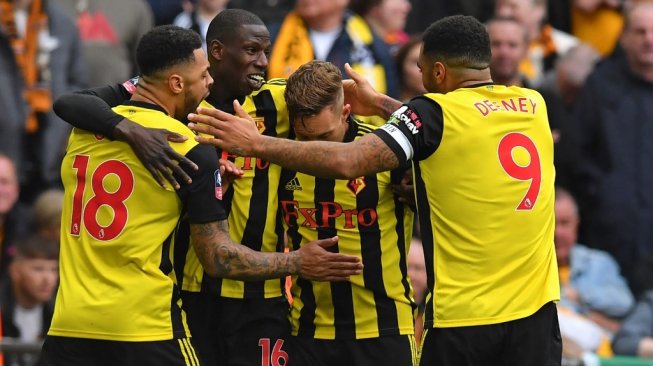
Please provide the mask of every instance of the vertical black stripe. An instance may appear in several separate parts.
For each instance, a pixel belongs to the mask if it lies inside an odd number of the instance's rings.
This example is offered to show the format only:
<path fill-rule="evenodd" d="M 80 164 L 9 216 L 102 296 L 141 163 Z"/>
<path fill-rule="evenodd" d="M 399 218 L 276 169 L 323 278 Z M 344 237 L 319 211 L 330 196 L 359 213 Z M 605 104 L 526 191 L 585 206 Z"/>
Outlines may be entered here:
<path fill-rule="evenodd" d="M 173 265 L 175 272 L 178 287 L 181 289 L 183 285 L 184 273 L 189 246 L 190 233 L 188 221 L 184 220 L 180 220 L 175 231 L 175 243 L 173 257 Z"/>
<path fill-rule="evenodd" d="M 355 339 L 355 317 L 352 294 L 351 283 L 347 281 L 343 282 L 330 282 L 332 301 L 334 308 L 335 334 L 336 339 L 340 338 Z M 315 178 L 314 202 L 316 209 L 316 221 L 318 225 L 318 239 L 325 239 L 335 236 L 337 233 L 335 222 L 335 218 L 330 217 L 326 223 L 322 220 L 323 215 L 334 216 L 332 211 L 333 205 L 325 205 L 322 203 L 331 203 L 335 202 L 335 180 Z M 328 249 L 333 252 L 339 252 L 338 243 Z M 324 212 L 325 209 L 330 212 Z"/>
<path fill-rule="evenodd" d="M 395 229 L 398 237 L 398 242 L 397 244 L 399 256 L 399 264 L 402 277 L 402 285 L 404 288 L 404 295 L 407 300 L 415 311 L 418 305 L 413 301 L 410 295 L 410 285 L 408 277 L 406 250 L 409 243 L 406 242 L 406 230 L 411 230 L 412 235 L 412 227 L 405 227 L 405 216 L 409 214 L 409 208 L 398 200 L 398 197 L 393 197 L 395 217 L 397 221 Z M 392 184 L 396 184 L 400 183 L 405 173 L 405 169 L 396 169 L 391 172 L 391 180 Z"/>
<path fill-rule="evenodd" d="M 299 233 L 299 229 L 297 219 L 299 214 L 290 202 L 294 201 L 294 191 L 290 189 L 285 189 L 285 185 L 296 177 L 296 173 L 286 169 L 282 169 L 279 190 L 279 201 L 281 206 L 278 211 L 282 217 L 287 212 L 289 213 L 287 217 L 288 221 L 287 223 L 288 227 L 287 234 L 291 250 L 295 250 L 299 249 L 302 241 L 302 237 Z M 300 299 L 303 305 L 300 311 L 299 320 L 298 335 L 304 337 L 313 337 L 315 333 L 315 324 L 314 324 L 316 304 L 311 281 L 300 278 L 298 278 L 296 284 L 301 290 Z"/>
<path fill-rule="evenodd" d="M 177 244 L 175 241 L 175 249 L 173 255 L 175 263 L 170 261 L 170 248 L 173 238 L 179 239 L 184 237 L 180 235 L 185 235 L 186 241 L 186 249 L 188 245 L 189 234 L 174 230 L 161 245 L 161 263 L 159 269 L 168 276 L 174 267 L 176 275 L 179 286 L 174 283 L 169 291 L 173 294 L 170 299 L 170 319 L 172 323 L 172 336 L 175 338 L 181 338 L 186 337 L 186 333 L 179 303 L 179 292 L 184 274 L 184 268 L 182 263 L 180 269 L 176 262 L 178 258 Z M 177 230 L 188 222 L 184 220 L 177 223 Z M 184 263 L 188 249 L 184 253 L 178 252 L 182 258 Z"/>
<path fill-rule="evenodd" d="M 376 175 L 371 175 L 364 178 L 366 187 L 356 196 L 358 216 L 358 227 L 360 239 L 362 261 L 364 266 L 363 275 L 365 287 L 372 290 L 374 297 L 378 330 L 380 336 L 397 334 L 398 324 L 397 311 L 395 301 L 388 296 L 383 279 L 383 271 L 381 235 L 378 218 L 374 219 L 373 224 L 367 227 L 362 225 L 361 222 L 369 223 L 373 220 L 371 208 L 376 216 L 379 194 L 378 181 Z"/>
<path fill-rule="evenodd" d="M 249 213 L 247 222 L 244 229 L 242 243 L 257 251 L 261 251 L 263 244 L 263 235 L 267 219 L 276 220 L 276 215 L 268 218 L 269 192 L 269 163 L 256 163 L 253 158 L 252 164 L 254 165 L 255 172 L 252 184 Z M 252 97 L 256 110 L 256 117 L 264 117 L 265 129 L 263 134 L 269 136 L 276 136 L 277 116 L 276 106 L 269 90 L 265 90 Z M 263 296 L 265 281 L 251 281 L 244 283 L 244 293 L 256 296 Z"/>
<path fill-rule="evenodd" d="M 418 161 L 414 161 L 413 165 L 415 180 L 414 185 L 416 192 L 416 196 L 420 229 L 424 252 L 427 276 L 427 287 L 431 292 L 434 288 L 435 281 L 434 262 L 435 251 L 434 236 L 431 224 L 431 218 L 430 207 L 426 191 L 425 183 L 423 179 L 420 166 Z M 432 293 L 431 297 L 425 306 L 425 328 L 429 328 L 433 326 L 433 303 L 435 300 Z"/>
<path fill-rule="evenodd" d="M 161 244 L 161 258 L 159 268 L 166 276 L 173 270 L 173 264 L 170 259 L 170 248 L 174 237 L 177 230 L 173 230 L 168 236 Z"/>

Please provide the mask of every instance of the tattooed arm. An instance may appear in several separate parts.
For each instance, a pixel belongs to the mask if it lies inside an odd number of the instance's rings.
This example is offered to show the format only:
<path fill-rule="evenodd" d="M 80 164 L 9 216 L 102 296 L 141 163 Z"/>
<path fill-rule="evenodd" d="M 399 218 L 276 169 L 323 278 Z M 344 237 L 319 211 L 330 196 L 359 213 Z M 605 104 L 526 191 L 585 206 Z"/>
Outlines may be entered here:
<path fill-rule="evenodd" d="M 191 239 L 197 255 L 208 275 L 247 281 L 283 277 L 289 275 L 298 275 L 311 280 L 340 281 L 360 273 L 362 268 L 359 258 L 351 256 L 328 252 L 325 248 L 337 244 L 337 238 L 314 241 L 298 250 L 287 253 L 267 253 L 254 251 L 246 246 L 234 243 L 229 236 L 227 220 L 223 220 L 204 224 L 191 224 Z"/>
<path fill-rule="evenodd" d="M 199 136 L 195 139 L 204 144 L 211 144 L 233 153 L 243 156 L 256 156 L 293 170 L 324 178 L 349 179 L 397 168 L 400 164 L 400 160 L 390 147 L 376 134 L 368 134 L 352 142 L 342 143 L 319 141 L 304 142 L 268 137 L 260 134 L 238 102 L 233 101 L 237 116 L 214 109 L 198 108 L 199 114 L 190 114 L 188 118 L 194 122 L 188 125 L 193 130 L 215 136 L 212 138 Z"/>

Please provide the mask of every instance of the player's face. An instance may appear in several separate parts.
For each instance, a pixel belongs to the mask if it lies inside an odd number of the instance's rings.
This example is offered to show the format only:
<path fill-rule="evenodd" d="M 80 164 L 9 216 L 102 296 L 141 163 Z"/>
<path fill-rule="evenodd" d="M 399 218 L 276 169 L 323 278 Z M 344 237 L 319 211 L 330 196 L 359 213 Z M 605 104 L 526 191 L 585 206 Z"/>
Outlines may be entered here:
<path fill-rule="evenodd" d="M 12 208 L 18 199 L 19 189 L 15 168 L 12 162 L 6 158 L 0 156 L 0 216 L 6 215 Z"/>
<path fill-rule="evenodd" d="M 559 262 L 565 262 L 568 260 L 570 251 L 576 242 L 577 238 L 577 233 L 579 222 L 578 215 L 574 206 L 570 199 L 561 198 L 555 202 L 555 214 L 556 220 L 554 241 L 555 241 L 556 254 Z"/>
<path fill-rule="evenodd" d="M 527 45 L 524 30 L 520 25 L 514 22 L 506 21 L 494 21 L 488 27 L 492 56 L 490 68 L 493 78 L 500 80 L 511 79 L 517 75 L 519 71 L 519 63 L 526 57 L 527 49 Z"/>
<path fill-rule="evenodd" d="M 630 18 L 631 21 L 629 27 L 625 29 L 621 39 L 621 43 L 630 63 L 636 67 L 653 67 L 653 6 L 649 5 L 643 5 L 632 11 Z"/>
<path fill-rule="evenodd" d="M 233 95 L 240 96 L 248 95 L 254 91 L 260 89 L 264 81 L 265 72 L 268 65 L 268 55 L 271 47 L 270 36 L 267 28 L 263 25 L 242 25 L 240 29 L 239 36 L 232 40 L 226 41 L 221 55 L 222 59 L 219 64 L 219 82 L 225 83 L 224 87 L 231 89 Z"/>
<path fill-rule="evenodd" d="M 297 139 L 301 141 L 322 141 L 343 142 L 347 127 L 347 118 L 349 113 L 349 109 L 344 109 L 342 105 L 323 108 L 321 112 L 314 116 L 304 118 L 300 120 L 295 120 L 293 126 Z"/>
<path fill-rule="evenodd" d="M 58 261 L 47 259 L 17 259 L 11 266 L 11 272 L 12 280 L 16 286 L 18 291 L 30 302 L 41 303 L 49 301 L 53 295 L 58 279 Z"/>
<path fill-rule="evenodd" d="M 423 50 L 423 44 L 421 45 L 418 66 L 421 71 L 422 75 L 422 82 L 424 87 L 428 92 L 432 93 L 436 93 L 440 92 L 440 87 L 439 87 L 434 74 L 434 61 L 424 55 Z"/>
<path fill-rule="evenodd" d="M 188 72 L 185 73 L 184 78 L 184 102 L 182 119 L 197 108 L 201 101 L 207 97 L 209 93 L 209 89 L 213 83 L 213 80 L 209 72 L 209 64 L 206 55 L 202 49 L 198 49 L 194 51 L 195 61 L 189 68 Z"/>

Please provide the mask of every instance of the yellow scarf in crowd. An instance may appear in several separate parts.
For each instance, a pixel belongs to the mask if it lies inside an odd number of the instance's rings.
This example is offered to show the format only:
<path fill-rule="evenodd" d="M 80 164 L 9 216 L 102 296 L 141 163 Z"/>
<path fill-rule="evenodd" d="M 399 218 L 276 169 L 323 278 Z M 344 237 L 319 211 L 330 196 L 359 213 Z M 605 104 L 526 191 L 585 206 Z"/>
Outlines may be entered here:
<path fill-rule="evenodd" d="M 273 47 L 268 68 L 268 79 L 277 78 L 287 78 L 302 65 L 314 59 L 315 57 L 307 26 L 296 12 L 292 12 L 287 15 L 282 24 L 278 35 Z M 357 15 L 351 15 L 346 20 L 345 29 L 353 44 L 353 48 L 349 54 L 359 53 L 360 49 L 365 49 L 370 58 L 361 61 L 352 59 L 349 64 L 357 73 L 365 77 L 378 92 L 387 93 L 386 76 L 385 70 L 378 60 L 371 59 L 372 55 L 371 46 L 374 40 L 372 31 L 364 19 Z M 364 117 L 357 117 L 364 122 L 376 125 L 382 125 L 386 120 L 378 117 Z M 341 67 L 343 65 L 335 65 Z"/>
<path fill-rule="evenodd" d="M 290 12 L 283 21 L 278 35 L 273 47 L 268 69 L 268 78 L 287 78 L 302 65 L 314 59 L 314 53 L 307 26 L 296 12 Z M 352 41 L 355 49 L 363 47 L 370 49 L 373 39 L 373 33 L 363 18 L 353 14 L 346 19 L 345 30 Z M 362 62 L 351 61 L 351 66 L 358 73 L 366 77 L 379 92 L 383 93 L 387 92 L 385 71 L 381 65 L 375 62 Z"/>

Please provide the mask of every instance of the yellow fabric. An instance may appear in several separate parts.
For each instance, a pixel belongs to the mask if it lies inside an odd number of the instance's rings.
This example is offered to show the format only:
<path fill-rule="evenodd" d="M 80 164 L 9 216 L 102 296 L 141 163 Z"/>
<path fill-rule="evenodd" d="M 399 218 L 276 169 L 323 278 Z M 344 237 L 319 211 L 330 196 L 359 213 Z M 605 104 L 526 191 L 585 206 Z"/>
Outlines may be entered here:
<path fill-rule="evenodd" d="M 234 193 L 228 215 L 230 237 L 234 242 L 244 244 L 258 251 L 267 252 L 283 251 L 283 246 L 278 244 L 284 240 L 278 236 L 276 217 L 278 205 L 278 195 L 277 191 L 281 172 L 281 167 L 253 157 L 237 157 L 233 156 L 229 158 L 243 171 L 243 176 L 232 183 L 230 189 Z M 287 109 L 284 98 L 285 80 L 275 79 L 266 82 L 261 89 L 247 96 L 241 106 L 256 120 L 260 133 L 283 138 L 288 137 L 290 128 Z M 265 281 L 262 293 L 248 291 L 246 282 L 227 279 L 222 279 L 218 295 L 231 298 L 270 298 L 283 296 L 283 280 L 275 279 Z M 203 275 L 203 269 L 193 250 L 187 252 L 182 289 L 188 291 L 200 291 Z M 244 237 L 245 233 L 253 228 L 259 228 L 262 234 L 258 237 Z M 200 106 L 207 108 L 215 108 L 209 102 L 203 101 Z"/>
<path fill-rule="evenodd" d="M 303 21 L 297 13 L 293 11 L 286 16 L 282 24 L 277 38 L 274 44 L 268 66 L 268 76 L 271 78 L 287 78 L 302 65 L 314 59 L 314 53 L 310 39 L 308 34 L 308 30 Z"/>
<path fill-rule="evenodd" d="M 444 130 L 441 142 L 436 152 L 424 160 L 415 163 L 416 187 L 424 189 L 427 198 L 418 200 L 418 210 L 428 210 L 431 220 L 430 232 L 433 236 L 434 248 L 424 241 L 428 267 L 434 268 L 428 283 L 435 283 L 435 293 L 427 300 L 427 326 L 444 327 L 474 326 L 499 323 L 531 316 L 546 303 L 559 299 L 560 291 L 553 237 L 554 231 L 554 192 L 553 143 L 543 98 L 535 91 L 523 88 L 490 85 L 473 88 L 462 88 L 446 94 L 425 94 L 443 108 Z M 508 173 L 508 160 L 517 167 L 535 167 L 531 176 L 541 176 L 541 185 L 531 197 L 526 194 L 533 185 L 533 179 L 521 180 L 515 172 Z M 532 153 L 521 145 L 514 141 L 530 141 Z M 539 156 L 540 170 L 536 165 L 534 156 Z"/>
<path fill-rule="evenodd" d="M 173 280 L 170 251 L 166 250 L 177 226 L 183 204 L 174 190 L 161 188 L 144 167 L 127 144 L 107 139 L 75 128 L 71 134 L 61 170 L 65 191 L 62 221 L 60 264 L 61 283 L 58 289 L 54 315 L 48 335 L 122 341 L 157 341 L 189 336 Z M 187 136 L 187 142 L 169 144 L 178 153 L 184 155 L 197 145 L 190 130 L 183 124 L 158 110 L 132 106 L 118 106 L 113 111 L 146 127 L 162 128 Z M 161 268 L 166 263 L 170 273 L 165 273 Z"/>
<path fill-rule="evenodd" d="M 335 283 L 294 278 L 292 288 L 293 302 L 290 314 L 293 335 L 312 333 L 315 339 L 362 339 L 388 335 L 414 335 L 414 322 L 411 295 L 405 262 L 410 243 L 405 241 L 405 231 L 412 231 L 413 211 L 402 205 L 404 213 L 410 217 L 406 221 L 401 211 L 397 212 L 391 185 L 391 172 L 386 172 L 350 180 L 333 180 L 316 178 L 306 174 L 283 171 L 280 192 L 280 208 L 290 244 L 296 249 L 310 241 L 333 235 L 339 236 L 338 252 L 362 258 L 365 267 L 360 275 L 352 276 L 349 282 Z M 357 129 L 357 138 L 373 130 L 372 126 L 354 122 Z M 332 218 L 323 218 L 331 213 Z"/>
<path fill-rule="evenodd" d="M 607 7 L 602 7 L 590 14 L 584 13 L 575 8 L 572 8 L 572 34 L 584 42 L 595 48 L 602 57 L 609 55 L 613 50 L 617 42 L 622 30 L 624 21 L 622 15 L 618 10 Z"/>

